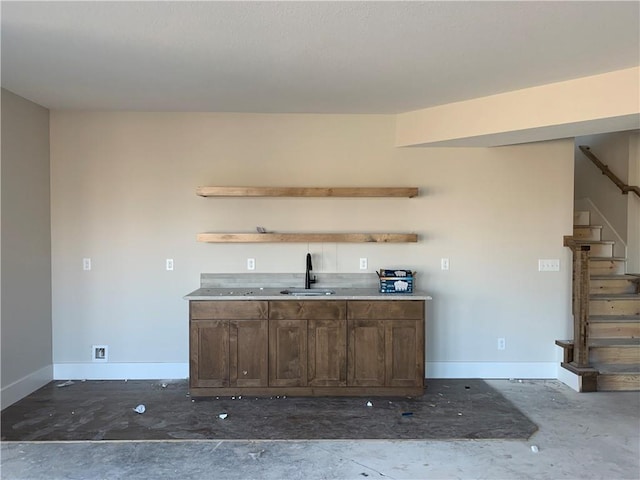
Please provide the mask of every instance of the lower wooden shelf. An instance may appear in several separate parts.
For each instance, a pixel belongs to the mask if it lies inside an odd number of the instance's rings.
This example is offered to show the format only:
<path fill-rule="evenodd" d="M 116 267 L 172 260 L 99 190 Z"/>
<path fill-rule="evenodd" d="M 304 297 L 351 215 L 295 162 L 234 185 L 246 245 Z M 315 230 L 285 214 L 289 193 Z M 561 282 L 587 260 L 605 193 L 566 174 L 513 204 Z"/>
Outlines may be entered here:
<path fill-rule="evenodd" d="M 197 235 L 197 241 L 201 242 L 216 243 L 251 243 L 288 242 L 292 243 L 296 242 L 325 243 L 415 243 L 418 239 L 417 234 L 407 233 L 201 233 Z"/>

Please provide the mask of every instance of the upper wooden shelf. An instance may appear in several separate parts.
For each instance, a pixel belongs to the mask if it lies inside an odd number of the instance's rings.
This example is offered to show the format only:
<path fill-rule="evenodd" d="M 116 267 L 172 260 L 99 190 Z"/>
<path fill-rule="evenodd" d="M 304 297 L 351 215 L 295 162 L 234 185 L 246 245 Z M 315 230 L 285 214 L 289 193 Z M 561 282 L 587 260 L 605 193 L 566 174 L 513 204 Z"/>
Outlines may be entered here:
<path fill-rule="evenodd" d="M 417 234 L 405 233 L 201 233 L 197 235 L 198 242 L 221 243 L 245 243 L 268 242 L 292 242 L 325 243 L 410 243 L 417 242 Z"/>
<path fill-rule="evenodd" d="M 309 187 L 235 187 L 199 186 L 196 191 L 197 195 L 205 197 L 400 197 L 411 198 L 419 195 L 419 189 L 415 187 Z"/>

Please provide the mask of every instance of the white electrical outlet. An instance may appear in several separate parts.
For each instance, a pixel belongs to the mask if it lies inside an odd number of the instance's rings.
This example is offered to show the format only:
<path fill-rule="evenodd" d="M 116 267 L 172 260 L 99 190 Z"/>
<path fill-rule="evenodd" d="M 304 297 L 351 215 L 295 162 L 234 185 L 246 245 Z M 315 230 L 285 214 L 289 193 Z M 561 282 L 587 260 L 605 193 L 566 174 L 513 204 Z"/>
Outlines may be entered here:
<path fill-rule="evenodd" d="M 256 267 L 255 258 L 247 258 L 247 270 L 255 270 Z"/>
<path fill-rule="evenodd" d="M 560 259 L 538 259 L 538 269 L 540 272 L 547 271 L 560 271 Z"/>
<path fill-rule="evenodd" d="M 506 342 L 505 338 L 498 338 L 497 341 L 497 349 L 500 350 L 505 350 L 506 348 Z"/>
<path fill-rule="evenodd" d="M 449 258 L 441 258 L 441 270 L 449 270 Z"/>
<path fill-rule="evenodd" d="M 91 349 L 92 359 L 93 362 L 108 362 L 108 345 L 92 345 L 92 351 Z"/>
<path fill-rule="evenodd" d="M 173 271 L 174 269 L 174 260 L 172 259 L 166 259 L 166 270 L 169 271 Z"/>
<path fill-rule="evenodd" d="M 91 259 L 89 258 L 83 258 L 82 260 L 83 270 L 86 271 L 90 271 L 91 269 Z"/>
<path fill-rule="evenodd" d="M 368 267 L 368 259 L 366 258 L 360 258 L 359 261 L 359 266 L 360 270 L 366 270 Z"/>

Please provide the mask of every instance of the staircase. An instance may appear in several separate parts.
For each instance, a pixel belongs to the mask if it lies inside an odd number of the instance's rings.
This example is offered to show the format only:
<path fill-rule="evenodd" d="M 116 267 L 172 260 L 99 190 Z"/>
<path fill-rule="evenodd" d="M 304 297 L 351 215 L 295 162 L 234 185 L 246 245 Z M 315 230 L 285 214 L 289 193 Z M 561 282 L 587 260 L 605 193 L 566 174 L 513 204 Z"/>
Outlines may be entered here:
<path fill-rule="evenodd" d="M 580 391 L 607 391 L 640 390 L 640 275 L 625 274 L 626 259 L 613 257 L 613 248 L 614 242 L 601 239 L 602 226 L 590 225 L 590 212 L 575 212 L 574 217 L 574 231 L 573 240 L 576 246 L 589 245 L 589 289 L 588 316 L 586 328 L 588 355 L 588 367 L 576 365 L 573 357 L 574 341 L 556 341 L 564 350 L 564 359 L 562 366 L 580 376 Z"/>

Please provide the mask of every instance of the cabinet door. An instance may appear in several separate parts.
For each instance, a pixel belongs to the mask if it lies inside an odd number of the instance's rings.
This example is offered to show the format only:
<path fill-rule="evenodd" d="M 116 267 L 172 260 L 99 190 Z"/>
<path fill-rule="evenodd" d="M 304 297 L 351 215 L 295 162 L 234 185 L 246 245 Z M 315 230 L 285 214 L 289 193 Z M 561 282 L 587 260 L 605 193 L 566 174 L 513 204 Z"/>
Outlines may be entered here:
<path fill-rule="evenodd" d="M 308 385 L 313 386 L 346 386 L 346 320 L 342 319 L 324 320 L 315 320 L 308 320 Z"/>
<path fill-rule="evenodd" d="M 269 320 L 269 386 L 285 387 L 290 386 L 307 386 L 307 320 Z"/>
<path fill-rule="evenodd" d="M 230 385 L 240 387 L 262 387 L 268 385 L 268 320 L 232 320 L 230 324 L 230 353 L 229 357 Z"/>
<path fill-rule="evenodd" d="M 347 384 L 351 386 L 385 386 L 385 331 L 384 320 L 375 320 L 353 319 L 348 321 L 348 369 Z"/>
<path fill-rule="evenodd" d="M 423 338 L 422 320 L 387 320 L 385 324 L 385 342 L 386 386 L 422 386 L 424 382 L 424 351 L 420 339 Z"/>
<path fill-rule="evenodd" d="M 204 388 L 242 386 L 242 381 L 259 382 L 266 382 L 267 323 L 268 303 L 264 301 L 190 301 L 190 386 Z M 260 355 L 264 358 L 260 366 Z M 259 345 L 260 337 L 263 344 Z"/>
<path fill-rule="evenodd" d="M 190 330 L 190 387 L 229 387 L 229 320 L 192 320 Z"/>

